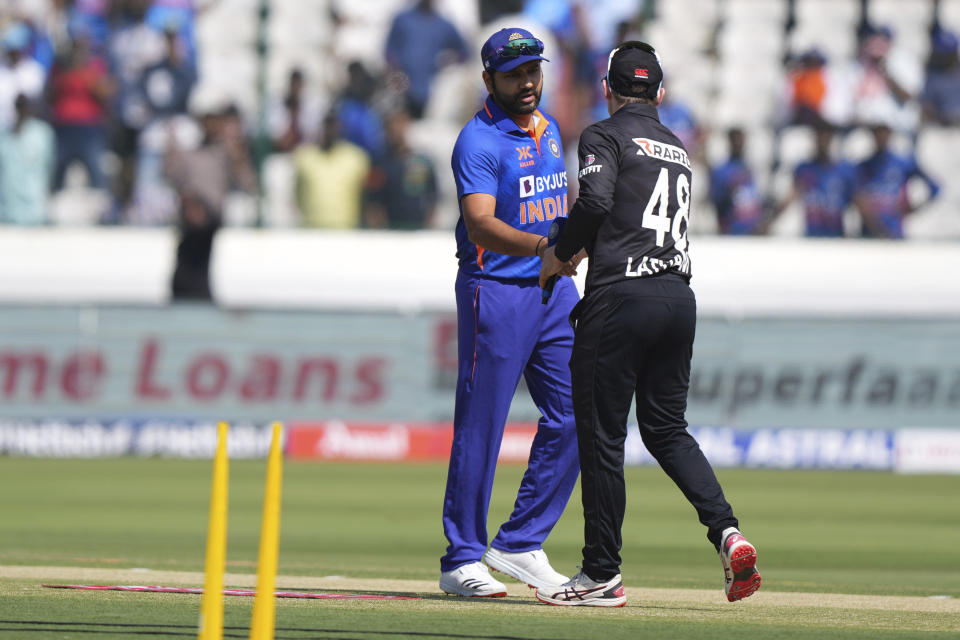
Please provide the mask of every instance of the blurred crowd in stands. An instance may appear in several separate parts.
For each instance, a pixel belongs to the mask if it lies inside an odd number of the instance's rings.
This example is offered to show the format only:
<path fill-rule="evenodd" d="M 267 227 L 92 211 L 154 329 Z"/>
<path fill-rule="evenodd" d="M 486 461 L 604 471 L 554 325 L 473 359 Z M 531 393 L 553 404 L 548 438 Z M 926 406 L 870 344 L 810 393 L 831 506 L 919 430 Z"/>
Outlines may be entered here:
<path fill-rule="evenodd" d="M 350 25 L 338 0 L 311 3 L 325 8 L 315 16 L 329 25 L 328 38 L 286 68 L 284 90 L 268 92 L 259 109 L 244 109 L 234 100 L 202 101 L 204 45 L 196 24 L 221 3 L 256 14 L 256 0 L 4 0 L 0 16 L 0 223 L 23 225 L 51 224 L 51 197 L 76 181 L 105 195 L 93 221 L 100 224 L 179 225 L 182 233 L 179 285 L 183 296 L 209 297 L 204 283 L 193 291 L 228 203 L 240 198 L 253 211 L 264 189 L 263 166 L 274 155 L 287 159 L 291 167 L 290 196 L 300 226 L 320 228 L 418 229 L 447 228 L 456 220 L 456 204 L 442 201 L 449 157 L 419 145 L 410 131 L 457 131 L 482 100 L 478 41 L 505 23 L 527 25 L 546 41 L 549 64 L 543 106 L 557 118 L 572 170 L 579 133 L 589 123 L 606 116 L 599 83 L 611 46 L 624 39 L 646 39 L 666 0 L 462 0 L 476 14 L 475 33 L 464 33 L 451 13 L 457 1 L 392 1 L 382 41 L 362 43 L 378 52 L 381 64 L 336 54 L 320 62 L 335 67 L 336 87 L 311 79 L 307 56 L 327 56 Z M 940 18 L 942 0 L 903 0 L 931 6 L 926 59 L 900 57 L 895 46 L 897 25 L 870 20 L 870 0 L 857 0 L 856 54 L 849 59 L 830 59 L 818 48 L 783 52 L 785 86 L 776 116 L 766 125 L 775 143 L 768 167 L 749 162 L 750 128 L 724 125 L 728 157 L 710 157 L 705 148 L 718 127 L 694 115 L 703 111 L 670 93 L 671 61 L 666 60 L 668 96 L 660 110 L 661 119 L 677 133 L 701 168 L 703 211 L 716 225 L 696 228 L 726 234 L 766 234 L 789 206 L 802 206 L 805 236 L 903 238 L 906 215 L 939 195 L 941 182 L 951 177 L 917 163 L 917 134 L 928 126 L 954 128 L 960 125 L 960 62 L 957 35 Z M 809 158 L 783 167 L 780 143 L 800 129 L 811 139 Z M 870 133 L 870 153 L 851 161 L 841 154 L 842 142 L 857 131 Z M 784 0 L 783 35 L 788 38 L 800 0 Z M 438 78 L 449 69 L 460 69 L 463 82 L 437 89 Z M 778 173 L 790 175 L 788 188 L 775 192 L 768 177 Z M 700 54 L 709 59 L 716 43 L 707 41 Z M 730 84 L 750 69 L 730 69 Z M 264 223 L 263 215 L 252 214 L 246 223 Z M 457 108 L 437 108 L 438 97 Z M 715 0 L 720 17 L 726 0 Z M 273 6 L 302 0 L 271 0 Z M 246 55 L 257 58 L 253 43 Z"/>

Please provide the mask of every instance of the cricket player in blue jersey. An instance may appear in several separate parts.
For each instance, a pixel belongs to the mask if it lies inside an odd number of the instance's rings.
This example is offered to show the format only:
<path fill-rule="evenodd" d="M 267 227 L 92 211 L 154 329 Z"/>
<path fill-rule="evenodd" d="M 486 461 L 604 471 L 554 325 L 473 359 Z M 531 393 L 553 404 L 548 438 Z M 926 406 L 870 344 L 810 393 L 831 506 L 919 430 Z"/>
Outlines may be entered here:
<path fill-rule="evenodd" d="M 727 235 L 754 235 L 762 232 L 764 225 L 763 201 L 752 170 L 747 162 L 745 153 L 746 135 L 743 129 L 735 127 L 728 130 L 728 138 L 730 153 L 728 160 L 712 169 L 710 175 L 709 197 L 715 207 L 719 233 Z"/>
<path fill-rule="evenodd" d="M 579 472 L 578 455 L 568 369 L 574 333 L 567 318 L 580 297 L 571 278 L 559 278 L 550 299 L 544 305 L 537 279 L 550 225 L 567 211 L 566 174 L 557 121 L 538 110 L 542 87 L 543 44 L 528 31 L 516 28 L 497 31 L 482 46 L 483 79 L 489 94 L 481 110 L 463 127 L 451 156 L 461 213 L 456 229 L 459 269 L 455 287 L 458 315 L 458 372 L 453 441 L 443 508 L 443 529 L 449 544 L 441 562 L 440 590 L 453 595 L 481 597 L 506 596 L 506 586 L 490 575 L 488 566 L 532 586 L 560 584 L 568 579 L 551 568 L 542 545 L 567 504 Z M 487 546 L 487 513 L 505 423 L 521 375 L 541 416 L 512 514 Z M 563 274 L 572 276 L 581 256 L 566 262 Z"/>
<path fill-rule="evenodd" d="M 854 199 L 863 219 L 862 235 L 866 238 L 883 238 L 904 239 L 903 219 L 918 208 L 937 197 L 940 190 L 939 184 L 919 167 L 914 156 L 900 156 L 887 148 L 892 129 L 885 124 L 876 124 L 871 127 L 876 147 L 872 155 L 856 166 Z M 907 191 L 907 185 L 913 178 L 920 178 L 927 186 L 927 201 L 922 203 L 911 203 Z"/>
<path fill-rule="evenodd" d="M 835 160 L 831 150 L 834 134 L 832 127 L 824 122 L 815 128 L 815 154 L 812 158 L 797 165 L 795 169 L 792 189 L 786 199 L 779 204 L 773 214 L 773 219 L 778 216 L 795 200 L 799 198 L 803 205 L 805 224 L 805 236 L 810 237 L 845 237 L 844 218 L 846 210 L 853 204 L 854 166 L 843 160 Z"/>

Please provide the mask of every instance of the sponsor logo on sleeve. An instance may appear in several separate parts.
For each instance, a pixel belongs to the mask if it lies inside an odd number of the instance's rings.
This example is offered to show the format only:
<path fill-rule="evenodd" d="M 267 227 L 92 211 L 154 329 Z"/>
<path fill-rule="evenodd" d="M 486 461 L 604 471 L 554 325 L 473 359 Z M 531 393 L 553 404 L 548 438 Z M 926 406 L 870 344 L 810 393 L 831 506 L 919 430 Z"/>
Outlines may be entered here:
<path fill-rule="evenodd" d="M 584 158 L 584 167 L 578 172 L 578 179 L 582 179 L 584 176 L 595 173 L 599 173 L 603 169 L 603 164 L 595 164 L 596 160 L 596 156 L 593 154 L 587 154 Z"/>
<path fill-rule="evenodd" d="M 603 169 L 603 164 L 588 164 L 589 165 L 583 167 L 578 174 L 578 179 L 581 179 L 587 175 L 591 174 L 598 173 Z"/>

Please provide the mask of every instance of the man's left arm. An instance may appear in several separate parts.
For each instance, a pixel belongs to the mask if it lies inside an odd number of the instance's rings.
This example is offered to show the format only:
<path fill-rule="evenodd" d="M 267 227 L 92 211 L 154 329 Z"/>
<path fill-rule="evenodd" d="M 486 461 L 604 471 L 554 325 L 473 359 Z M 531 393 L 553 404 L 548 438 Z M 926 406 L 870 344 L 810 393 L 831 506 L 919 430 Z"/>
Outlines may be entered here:
<path fill-rule="evenodd" d="M 424 156 L 424 164 L 427 170 L 426 191 L 424 207 L 425 208 L 424 223 L 424 228 L 433 228 L 435 224 L 438 195 L 438 189 L 436 173 L 432 162 Z"/>
<path fill-rule="evenodd" d="M 927 173 L 920 167 L 915 157 L 911 157 L 908 177 L 916 177 L 922 180 L 927 185 L 928 191 L 927 199 L 921 203 L 915 204 L 908 202 L 906 213 L 911 213 L 924 205 L 937 198 L 940 192 L 940 185 Z"/>
<path fill-rule="evenodd" d="M 581 136 L 578 150 L 579 166 L 579 196 L 569 212 L 567 222 L 555 246 L 549 248 L 544 252 L 540 278 L 541 287 L 553 275 L 557 273 L 583 248 L 593 243 L 599 228 L 613 206 L 613 199 L 619 167 L 619 153 L 617 143 L 594 125 L 586 129 Z"/>

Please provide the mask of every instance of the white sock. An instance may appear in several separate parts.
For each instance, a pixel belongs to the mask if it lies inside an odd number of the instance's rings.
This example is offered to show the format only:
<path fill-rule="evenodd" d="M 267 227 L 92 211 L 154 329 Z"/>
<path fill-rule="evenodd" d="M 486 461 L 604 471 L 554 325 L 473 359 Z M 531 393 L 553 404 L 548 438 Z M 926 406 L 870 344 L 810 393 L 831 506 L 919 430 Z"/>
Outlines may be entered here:
<path fill-rule="evenodd" d="M 730 535 L 734 533 L 740 533 L 736 527 L 728 527 L 722 531 L 721 536 L 721 543 Z"/>

